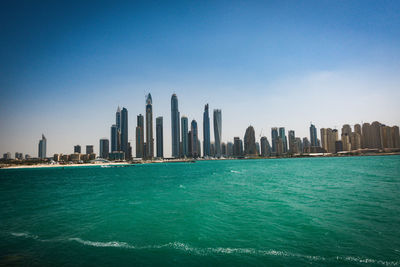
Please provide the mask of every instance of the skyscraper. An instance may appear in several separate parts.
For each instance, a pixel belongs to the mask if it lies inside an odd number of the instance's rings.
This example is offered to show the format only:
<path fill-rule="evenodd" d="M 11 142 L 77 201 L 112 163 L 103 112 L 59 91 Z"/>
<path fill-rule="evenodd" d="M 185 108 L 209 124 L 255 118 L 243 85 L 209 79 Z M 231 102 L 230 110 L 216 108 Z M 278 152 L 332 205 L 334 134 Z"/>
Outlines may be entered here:
<path fill-rule="evenodd" d="M 272 127 L 274 128 L 271 128 L 271 134 L 272 148 L 272 152 L 275 153 L 276 153 L 276 141 L 278 137 L 278 129 L 276 127 Z"/>
<path fill-rule="evenodd" d="M 253 127 L 251 126 L 249 126 L 246 130 L 244 138 L 244 154 L 247 156 L 253 156 L 257 155 L 256 145 L 255 140 L 255 132 Z"/>
<path fill-rule="evenodd" d="M 199 157 L 198 142 L 198 129 L 196 120 L 192 120 L 191 125 L 191 144 L 192 148 L 191 149 L 192 153 L 192 157 L 195 158 Z"/>
<path fill-rule="evenodd" d="M 94 150 L 93 145 L 86 145 L 86 154 L 93 154 L 94 152 Z"/>
<path fill-rule="evenodd" d="M 315 126 L 316 125 L 311 124 L 310 127 L 310 143 L 311 147 L 317 147 L 318 145 L 317 134 L 317 130 Z"/>
<path fill-rule="evenodd" d="M 176 94 L 173 94 L 171 98 L 171 127 L 172 147 L 172 157 L 178 158 L 180 155 L 180 151 L 179 147 L 180 141 L 180 121 L 179 117 L 180 117 L 178 106 L 178 100 Z"/>
<path fill-rule="evenodd" d="M 182 116 L 181 119 L 181 123 L 182 147 L 182 155 L 183 157 L 187 157 L 189 154 L 188 136 L 188 118 L 184 116 Z"/>
<path fill-rule="evenodd" d="M 295 146 L 295 142 L 296 138 L 295 136 L 295 132 L 294 130 L 290 130 L 288 131 L 289 143 L 289 153 L 293 154 L 293 152 L 294 154 L 296 149 Z"/>
<path fill-rule="evenodd" d="M 136 157 L 139 158 L 143 158 L 144 156 L 144 118 L 142 114 L 139 114 L 137 117 L 136 137 Z"/>
<path fill-rule="evenodd" d="M 162 118 L 161 116 L 156 118 L 156 152 L 157 150 L 156 156 L 160 158 L 161 158 L 165 157 L 163 155 L 163 116 Z"/>
<path fill-rule="evenodd" d="M 152 159 L 154 156 L 154 148 L 153 129 L 153 119 L 152 104 L 152 100 L 150 92 L 147 96 L 146 101 L 146 154 L 146 158 Z"/>
<path fill-rule="evenodd" d="M 263 136 L 263 138 L 262 136 L 260 140 L 261 146 L 261 156 L 264 157 L 268 156 L 268 142 L 267 137 Z"/>
<path fill-rule="evenodd" d="M 47 140 L 44 135 L 45 134 L 42 134 L 42 138 L 39 142 L 38 149 L 38 157 L 41 159 L 45 159 L 46 157 L 47 144 Z"/>
<path fill-rule="evenodd" d="M 287 147 L 287 138 L 285 133 L 285 129 L 284 127 L 280 127 L 279 130 L 279 136 L 282 140 L 283 144 L 283 153 L 287 153 L 288 148 Z"/>
<path fill-rule="evenodd" d="M 74 153 L 81 153 L 81 146 L 79 145 L 75 145 L 74 148 Z"/>
<path fill-rule="evenodd" d="M 128 135 L 128 112 L 126 108 L 123 108 L 121 112 L 120 113 L 120 124 L 121 144 L 121 149 L 119 149 L 125 153 L 126 160 L 129 157 L 130 153 L 129 154 Z"/>
<path fill-rule="evenodd" d="M 233 156 L 238 157 L 244 156 L 243 155 L 243 145 L 242 140 L 238 137 L 234 137 L 233 154 Z"/>
<path fill-rule="evenodd" d="M 222 117 L 221 110 L 219 109 L 214 109 L 213 119 L 214 121 L 214 128 L 215 146 L 215 156 L 219 158 L 220 156 L 221 158 L 221 141 L 222 123 Z"/>
<path fill-rule="evenodd" d="M 109 150 L 109 140 L 105 138 L 101 138 L 103 139 L 100 139 L 100 158 L 106 159 L 108 158 Z"/>
<path fill-rule="evenodd" d="M 210 105 L 206 104 L 204 109 L 203 118 L 203 153 L 204 157 L 209 156 L 210 156 L 210 130 L 209 111 L 209 106 Z"/>
<path fill-rule="evenodd" d="M 116 124 L 115 124 L 111 126 L 111 152 L 114 152 L 119 151 L 119 147 L 118 147 L 120 135 L 119 134 L 119 130 Z"/>

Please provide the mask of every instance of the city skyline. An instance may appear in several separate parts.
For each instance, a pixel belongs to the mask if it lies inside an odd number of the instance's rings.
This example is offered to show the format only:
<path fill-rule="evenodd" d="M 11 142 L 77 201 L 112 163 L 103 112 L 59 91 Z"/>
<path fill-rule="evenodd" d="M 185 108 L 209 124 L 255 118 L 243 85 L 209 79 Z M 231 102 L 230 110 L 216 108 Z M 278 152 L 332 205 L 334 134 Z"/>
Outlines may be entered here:
<path fill-rule="evenodd" d="M 222 142 L 232 141 L 235 136 L 243 137 L 243 132 L 250 124 L 254 127 L 256 137 L 269 134 L 271 127 L 283 127 L 287 130 L 296 130 L 296 136 L 309 137 L 309 122 L 320 128 L 340 129 L 343 125 L 377 121 L 389 125 L 399 125 L 400 73 L 400 4 L 394 1 L 337 3 L 304 1 L 283 3 L 255 3 L 251 5 L 235 2 L 228 6 L 222 2 L 211 3 L 162 4 L 156 8 L 148 4 L 117 4 L 94 8 L 88 4 L 54 3 L 24 3 L 25 9 L 9 2 L 2 10 L 4 45 L 0 51 L 3 74 L 0 78 L 0 137 L 0 153 L 17 151 L 36 156 L 38 138 L 43 133 L 47 138 L 47 154 L 70 153 L 73 146 L 92 144 L 95 151 L 99 152 L 99 139 L 110 136 L 110 126 L 116 122 L 112 115 L 118 106 L 124 107 L 130 112 L 128 140 L 133 148 L 135 139 L 134 116 L 145 113 L 143 106 L 143 96 L 150 91 L 153 96 L 153 120 L 158 116 L 164 116 L 164 156 L 171 156 L 170 99 L 172 93 L 178 94 L 180 115 L 198 121 L 198 139 L 203 142 L 203 106 L 208 103 L 211 111 L 217 108 L 223 110 Z"/>

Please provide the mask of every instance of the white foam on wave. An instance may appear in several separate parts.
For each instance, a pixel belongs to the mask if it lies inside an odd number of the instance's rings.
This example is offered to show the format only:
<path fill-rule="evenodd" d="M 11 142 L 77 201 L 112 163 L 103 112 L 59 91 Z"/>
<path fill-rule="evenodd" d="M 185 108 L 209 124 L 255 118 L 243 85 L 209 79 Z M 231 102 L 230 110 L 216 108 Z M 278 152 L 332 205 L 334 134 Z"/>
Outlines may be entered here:
<path fill-rule="evenodd" d="M 241 173 L 238 171 L 234 170 L 230 170 L 231 173 Z"/>
<path fill-rule="evenodd" d="M 11 232 L 10 234 L 16 237 L 21 237 L 34 239 L 38 239 L 38 236 L 36 235 L 31 234 L 27 232 L 22 232 L 18 233 L 14 232 Z"/>
<path fill-rule="evenodd" d="M 202 248 L 198 247 L 194 247 L 181 242 L 172 242 L 159 245 L 137 246 L 132 245 L 125 242 L 117 241 L 111 241 L 105 242 L 85 240 L 80 238 L 69 238 L 66 240 L 80 243 L 87 246 L 98 247 L 104 247 L 119 248 L 140 250 L 147 249 L 156 249 L 169 248 L 186 252 L 197 255 L 204 256 L 212 254 L 242 254 L 260 256 L 269 256 L 286 257 L 303 258 L 314 261 L 338 261 L 353 262 L 361 264 L 373 264 L 385 266 L 400 266 L 400 261 L 389 261 L 366 258 L 362 258 L 351 256 L 339 256 L 331 258 L 327 258 L 322 256 L 308 255 L 286 252 L 287 251 L 267 250 L 259 250 L 251 248 L 240 248 L 218 247 L 213 248 L 209 247 Z M 41 241 L 63 241 L 62 239 L 42 240 L 36 235 L 26 232 L 11 232 L 10 234 L 16 237 L 20 237 L 29 238 Z"/>
<path fill-rule="evenodd" d="M 179 188 L 181 188 L 185 189 L 186 187 L 183 185 L 179 185 Z"/>
<path fill-rule="evenodd" d="M 104 242 L 92 241 L 84 240 L 80 238 L 70 238 L 67 240 L 71 241 L 75 241 L 84 245 L 98 247 L 111 247 L 122 248 L 135 249 L 135 247 L 125 242 L 114 241 Z"/>

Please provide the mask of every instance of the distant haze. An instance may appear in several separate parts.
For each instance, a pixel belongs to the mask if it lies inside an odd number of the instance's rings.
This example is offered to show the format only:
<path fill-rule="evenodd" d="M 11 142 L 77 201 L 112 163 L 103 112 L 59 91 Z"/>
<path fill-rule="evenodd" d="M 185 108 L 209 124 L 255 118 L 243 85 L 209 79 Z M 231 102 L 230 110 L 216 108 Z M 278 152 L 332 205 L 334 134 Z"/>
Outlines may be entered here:
<path fill-rule="evenodd" d="M 164 155 L 171 156 L 171 94 L 177 93 L 180 114 L 198 121 L 200 142 L 203 138 L 202 127 L 204 104 L 210 103 L 211 141 L 214 140 L 212 111 L 217 108 L 222 110 L 222 142 L 233 141 L 234 135 L 243 138 L 247 126 L 254 125 L 257 140 L 262 134 L 270 138 L 271 127 L 285 127 L 287 131 L 293 129 L 299 137 L 309 137 L 309 126 L 311 121 L 317 128 L 326 127 L 341 129 L 342 125 L 376 121 L 389 125 L 400 125 L 400 1 L 263 1 L 250 3 L 226 1 L 204 2 L 139 2 L 131 4 L 110 2 L 84 3 L 66 1 L 48 2 L 21 2 L 10 1 L 0 9 L 0 152 L 22 152 L 36 157 L 42 132 L 47 138 L 47 156 L 57 153 L 73 153 L 73 145 L 94 145 L 95 153 L 99 153 L 99 138 L 110 137 L 110 126 L 115 123 L 115 113 L 118 106 L 128 108 L 129 138 L 135 155 L 135 137 L 136 115 L 145 113 L 145 94 L 150 92 L 153 98 L 153 123 L 157 116 L 164 116 Z"/>

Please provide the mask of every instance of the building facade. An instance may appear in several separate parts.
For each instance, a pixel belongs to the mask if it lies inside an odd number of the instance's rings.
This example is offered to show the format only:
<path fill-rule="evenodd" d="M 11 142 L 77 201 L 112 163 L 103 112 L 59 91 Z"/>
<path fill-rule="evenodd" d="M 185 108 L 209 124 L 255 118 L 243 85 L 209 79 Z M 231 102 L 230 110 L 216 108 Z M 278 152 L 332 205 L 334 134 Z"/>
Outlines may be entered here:
<path fill-rule="evenodd" d="M 220 156 L 221 158 L 221 141 L 222 123 L 222 114 L 220 109 L 215 109 L 213 114 L 214 128 L 215 147 L 215 156 L 219 158 Z"/>
<path fill-rule="evenodd" d="M 154 148 L 153 127 L 153 119 L 152 102 L 152 98 L 150 92 L 147 96 L 146 101 L 146 148 L 145 157 L 151 160 L 154 156 Z"/>
<path fill-rule="evenodd" d="M 210 127 L 209 110 L 209 106 L 210 105 L 206 104 L 204 109 L 203 116 L 203 156 L 205 157 L 209 157 L 210 155 Z"/>
<path fill-rule="evenodd" d="M 161 116 L 156 118 L 156 155 L 158 158 L 162 158 L 164 157 L 163 150 L 163 116 L 162 118 Z"/>

